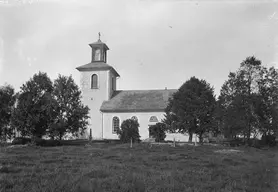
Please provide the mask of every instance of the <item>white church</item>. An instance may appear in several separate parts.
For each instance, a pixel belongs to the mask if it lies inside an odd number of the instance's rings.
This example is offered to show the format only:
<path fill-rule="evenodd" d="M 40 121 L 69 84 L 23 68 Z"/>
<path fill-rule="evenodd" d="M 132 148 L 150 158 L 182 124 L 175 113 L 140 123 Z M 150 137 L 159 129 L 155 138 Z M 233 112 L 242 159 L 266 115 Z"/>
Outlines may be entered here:
<path fill-rule="evenodd" d="M 109 50 L 108 46 L 99 39 L 97 42 L 89 44 L 92 50 L 92 59 L 90 63 L 75 68 L 80 72 L 80 85 L 82 93 L 82 102 L 90 108 L 89 114 L 90 118 L 88 127 L 85 133 L 85 137 L 87 138 L 91 135 L 93 139 L 97 140 L 100 139 L 119 139 L 116 131 L 124 120 L 131 118 L 133 118 L 137 120 L 139 124 L 139 133 L 142 140 L 149 138 L 149 126 L 161 121 L 164 117 L 164 110 L 167 105 L 169 97 L 177 90 L 175 89 L 151 90 L 117 90 L 117 80 L 120 76 L 116 70 L 112 66 L 107 64 L 107 51 Z M 188 136 L 180 134 L 167 134 L 166 140 L 172 140 L 174 136 L 176 140 L 188 140 Z"/>

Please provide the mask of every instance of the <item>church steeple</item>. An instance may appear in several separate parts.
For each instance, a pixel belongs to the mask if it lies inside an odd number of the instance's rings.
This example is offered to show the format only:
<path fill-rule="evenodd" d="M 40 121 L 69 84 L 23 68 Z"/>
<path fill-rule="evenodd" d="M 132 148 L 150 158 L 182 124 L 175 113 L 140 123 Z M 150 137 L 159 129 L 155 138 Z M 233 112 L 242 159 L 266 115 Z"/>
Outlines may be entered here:
<path fill-rule="evenodd" d="M 107 50 L 109 50 L 108 46 L 100 40 L 100 38 L 101 34 L 99 32 L 99 37 L 98 41 L 93 43 L 89 44 L 92 49 L 92 62 L 91 60 L 92 64 L 94 62 L 102 62 L 106 63 L 107 61 Z"/>

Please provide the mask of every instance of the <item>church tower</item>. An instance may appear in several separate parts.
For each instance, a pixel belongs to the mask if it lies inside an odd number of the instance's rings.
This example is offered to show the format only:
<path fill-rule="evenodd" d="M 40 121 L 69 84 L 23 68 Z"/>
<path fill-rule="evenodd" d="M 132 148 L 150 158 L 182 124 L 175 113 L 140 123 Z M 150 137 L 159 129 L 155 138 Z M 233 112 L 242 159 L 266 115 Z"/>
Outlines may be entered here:
<path fill-rule="evenodd" d="M 100 108 L 103 102 L 109 100 L 116 89 L 116 78 L 120 76 L 115 69 L 111 66 L 107 64 L 107 52 L 109 49 L 107 45 L 100 40 L 100 32 L 98 41 L 88 45 L 92 48 L 91 54 L 92 52 L 91 62 L 87 64 L 80 66 L 76 68 L 80 73 L 80 83 L 82 94 L 82 98 L 83 104 L 88 106 L 90 110 L 89 112 L 90 118 L 88 127 L 86 131 L 85 136 L 87 139 L 91 133 L 92 139 L 103 139 L 103 115 L 100 111 Z"/>

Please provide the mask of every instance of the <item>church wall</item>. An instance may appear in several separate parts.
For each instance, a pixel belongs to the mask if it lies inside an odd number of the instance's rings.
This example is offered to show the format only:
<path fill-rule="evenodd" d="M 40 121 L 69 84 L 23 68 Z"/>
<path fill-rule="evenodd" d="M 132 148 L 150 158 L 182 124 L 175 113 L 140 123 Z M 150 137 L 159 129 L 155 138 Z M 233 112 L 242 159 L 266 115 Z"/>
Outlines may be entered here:
<path fill-rule="evenodd" d="M 149 125 L 153 125 L 156 123 L 154 122 L 149 122 L 151 116 L 155 116 L 157 117 L 159 122 L 164 118 L 164 112 L 146 112 L 134 113 L 130 112 L 132 113 L 103 113 L 103 135 L 105 139 L 118 139 L 118 135 L 112 133 L 112 120 L 114 116 L 115 116 L 119 117 L 120 121 L 120 126 L 123 121 L 132 117 L 132 116 L 136 116 L 138 118 L 139 126 L 139 133 L 141 137 L 140 139 L 143 140 L 149 138 Z M 189 136 L 185 134 L 176 133 L 172 134 L 168 133 L 167 132 L 165 140 L 171 140 L 171 141 L 175 138 L 176 141 L 188 141 Z M 193 137 L 193 141 L 195 141 L 195 134 Z"/>
<path fill-rule="evenodd" d="M 156 123 L 153 123 L 149 122 L 150 117 L 152 116 L 156 116 L 158 118 L 158 122 L 159 121 L 164 117 L 163 112 L 142 112 L 138 113 L 103 113 L 103 117 L 104 123 L 103 121 L 104 134 L 104 138 L 107 139 L 118 139 L 118 135 L 112 133 L 112 120 L 114 116 L 117 116 L 120 120 L 120 126 L 123 121 L 132 117 L 132 116 L 136 116 L 138 118 L 139 126 L 139 133 L 141 137 L 141 139 L 144 139 L 149 138 L 149 130 L 148 132 L 149 125 L 152 125 Z"/>
<path fill-rule="evenodd" d="M 109 79 L 107 79 L 108 95 L 109 99 L 110 99 L 113 93 L 113 91 L 116 90 L 116 77 L 114 73 L 110 70 L 108 73 L 109 73 L 107 77 Z M 114 80 L 112 83 L 112 78 L 114 78 Z M 113 89 L 114 87 L 114 90 Z"/>
<path fill-rule="evenodd" d="M 88 138 L 90 133 L 90 129 L 92 129 L 92 135 L 93 139 L 101 139 L 102 137 L 102 115 L 99 109 L 103 101 L 108 99 L 108 94 L 107 81 L 108 71 L 86 71 L 81 73 L 80 83 L 81 87 L 82 95 L 82 100 L 83 104 L 88 106 L 90 110 L 89 112 L 89 116 L 90 116 L 88 128 L 86 130 L 84 137 Z M 94 73 L 98 75 L 98 89 L 91 89 L 91 77 Z"/>

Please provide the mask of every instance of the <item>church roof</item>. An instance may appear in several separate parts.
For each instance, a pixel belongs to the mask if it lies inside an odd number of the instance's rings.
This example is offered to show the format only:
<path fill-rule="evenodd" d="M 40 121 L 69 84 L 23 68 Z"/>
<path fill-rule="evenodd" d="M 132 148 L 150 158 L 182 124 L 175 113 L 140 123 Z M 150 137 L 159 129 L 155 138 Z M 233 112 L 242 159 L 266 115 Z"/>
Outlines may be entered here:
<path fill-rule="evenodd" d="M 116 75 L 117 76 L 119 77 L 120 76 L 115 69 L 111 66 L 104 62 L 92 62 L 94 63 L 90 63 L 77 67 L 76 69 L 80 71 L 95 71 L 108 70 L 112 70 Z"/>
<path fill-rule="evenodd" d="M 124 91 L 122 90 L 114 91 L 114 93 L 109 101 L 104 101 L 101 106 L 100 111 L 105 112 L 163 112 L 167 106 L 169 97 L 171 97 L 173 93 L 177 91 L 176 89 L 167 89 L 163 90 L 130 90 Z"/>
<path fill-rule="evenodd" d="M 92 43 L 88 44 L 92 47 L 99 46 L 104 46 L 106 50 L 109 50 L 108 46 L 99 39 L 97 42 Z"/>

